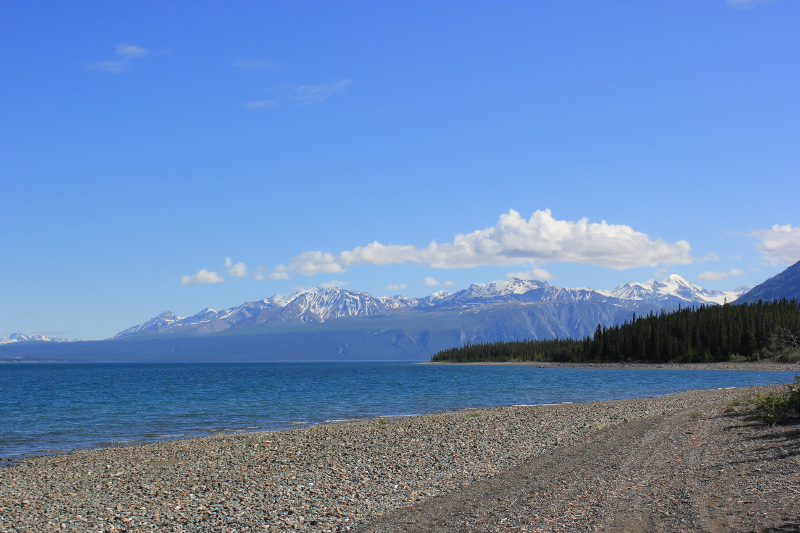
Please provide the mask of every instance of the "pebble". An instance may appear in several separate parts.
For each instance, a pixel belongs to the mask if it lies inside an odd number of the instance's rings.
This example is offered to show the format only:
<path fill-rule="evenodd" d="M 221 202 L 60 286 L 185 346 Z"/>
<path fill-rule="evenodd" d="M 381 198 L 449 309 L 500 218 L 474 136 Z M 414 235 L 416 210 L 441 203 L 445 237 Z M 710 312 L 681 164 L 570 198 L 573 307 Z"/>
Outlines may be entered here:
<path fill-rule="evenodd" d="M 278 432 L 221 435 L 127 447 L 74 451 L 65 455 L 26 458 L 23 463 L 0 469 L 0 533 L 71 531 L 98 532 L 169 531 L 249 532 L 280 531 L 345 532 L 379 515 L 487 478 L 550 448 L 575 443 L 599 429 L 678 409 L 691 409 L 712 397 L 722 402 L 747 393 L 740 388 L 710 391 L 696 391 L 658 398 L 541 406 L 518 406 L 328 424 Z"/>

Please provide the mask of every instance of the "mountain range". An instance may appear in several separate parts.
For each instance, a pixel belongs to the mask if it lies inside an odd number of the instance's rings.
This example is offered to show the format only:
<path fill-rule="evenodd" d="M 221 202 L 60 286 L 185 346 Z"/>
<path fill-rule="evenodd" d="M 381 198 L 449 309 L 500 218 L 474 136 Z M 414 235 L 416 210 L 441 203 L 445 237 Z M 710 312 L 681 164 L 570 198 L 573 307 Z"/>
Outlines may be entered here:
<path fill-rule="evenodd" d="M 558 287 L 544 281 L 513 279 L 477 284 L 452 294 L 442 291 L 423 298 L 376 296 L 367 293 L 336 288 L 305 290 L 289 295 L 277 295 L 219 311 L 207 308 L 189 317 L 181 317 L 167 311 L 141 324 L 129 328 L 106 340 L 63 343 L 41 342 L 19 342 L 1 347 L 0 360 L 117 361 L 416 360 L 425 360 L 440 350 L 469 343 L 524 339 L 581 338 L 592 334 L 598 324 L 607 327 L 646 313 L 672 310 L 683 307 L 731 302 L 751 288 L 745 287 L 729 292 L 705 290 L 676 275 L 660 281 L 624 284 L 612 290 Z"/>
<path fill-rule="evenodd" d="M 21 342 L 39 341 L 50 342 L 72 342 L 72 340 L 64 338 L 51 336 L 47 336 L 40 334 L 14 333 L 0 337 L 0 345 Z"/>
<path fill-rule="evenodd" d="M 707 290 L 696 286 L 677 275 L 672 275 L 660 282 L 653 280 L 643 283 L 629 283 L 607 291 L 596 291 L 585 288 L 566 288 L 554 286 L 544 281 L 513 279 L 473 285 L 452 295 L 442 291 L 423 298 L 408 298 L 400 295 L 377 297 L 365 292 L 350 291 L 337 288 L 305 290 L 289 295 L 278 295 L 220 311 L 207 308 L 190 317 L 181 317 L 167 311 L 143 323 L 118 333 L 113 339 L 149 335 L 206 335 L 232 329 L 261 328 L 303 324 L 320 324 L 330 320 L 361 316 L 396 315 L 406 312 L 427 312 L 437 310 L 477 309 L 492 305 L 522 303 L 573 303 L 589 302 L 613 308 L 635 311 L 668 310 L 683 306 L 724 303 L 728 299 L 733 300 L 752 287 L 744 287 L 728 292 Z M 573 328 L 566 324 L 560 336 L 578 337 L 589 334 L 597 324 L 575 324 Z"/>

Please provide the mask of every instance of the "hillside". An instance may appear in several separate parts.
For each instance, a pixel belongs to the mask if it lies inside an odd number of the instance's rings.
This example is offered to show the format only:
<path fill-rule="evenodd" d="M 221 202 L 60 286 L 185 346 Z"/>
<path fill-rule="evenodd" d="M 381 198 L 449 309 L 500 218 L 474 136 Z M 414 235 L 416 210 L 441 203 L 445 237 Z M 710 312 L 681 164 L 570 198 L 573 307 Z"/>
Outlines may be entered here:
<path fill-rule="evenodd" d="M 443 362 L 534 361 L 583 362 L 628 362 L 651 363 L 684 362 L 713 362 L 770 358 L 789 361 L 800 360 L 800 303 L 783 299 L 778 301 L 684 309 L 670 313 L 650 314 L 610 328 L 598 326 L 593 336 L 582 339 L 558 339 L 484 343 L 448 349 L 433 355 L 432 361 Z"/>
<path fill-rule="evenodd" d="M 756 286 L 738 298 L 734 303 L 754 303 L 760 300 L 767 301 L 775 300 L 783 298 L 800 300 L 800 260 L 796 263 L 777 275 Z"/>

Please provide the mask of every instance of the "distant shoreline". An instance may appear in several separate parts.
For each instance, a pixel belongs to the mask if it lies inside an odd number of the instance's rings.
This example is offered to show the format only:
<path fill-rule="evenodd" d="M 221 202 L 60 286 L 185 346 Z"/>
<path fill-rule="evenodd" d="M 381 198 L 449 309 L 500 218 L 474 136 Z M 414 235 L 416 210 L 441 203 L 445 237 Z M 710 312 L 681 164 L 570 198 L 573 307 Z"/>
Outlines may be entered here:
<path fill-rule="evenodd" d="M 572 363 L 550 362 L 539 362 L 533 361 L 525 362 L 449 362 L 429 361 L 417 364 L 446 365 L 507 365 L 536 366 L 542 368 L 579 368 L 609 370 L 663 369 L 670 370 L 709 370 L 732 371 L 795 371 L 800 372 L 800 363 L 754 362 L 729 362 L 707 363 Z"/>

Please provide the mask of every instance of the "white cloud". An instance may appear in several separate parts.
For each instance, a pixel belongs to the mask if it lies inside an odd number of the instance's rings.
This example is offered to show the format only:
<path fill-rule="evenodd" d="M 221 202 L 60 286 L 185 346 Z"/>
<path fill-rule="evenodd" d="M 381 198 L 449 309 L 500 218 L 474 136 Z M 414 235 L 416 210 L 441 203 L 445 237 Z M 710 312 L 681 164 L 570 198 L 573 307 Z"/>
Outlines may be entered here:
<path fill-rule="evenodd" d="M 435 286 L 439 285 L 439 282 L 433 277 L 426 277 L 424 280 L 424 284 L 427 286 Z"/>
<path fill-rule="evenodd" d="M 253 71 L 265 70 L 270 69 L 275 67 L 277 65 L 272 61 L 264 60 L 240 59 L 232 63 L 233 66 L 237 68 L 242 70 Z"/>
<path fill-rule="evenodd" d="M 407 285 L 403 283 L 404 284 L 391 284 L 387 285 L 386 289 L 389 290 L 394 291 L 398 291 L 407 289 Z"/>
<path fill-rule="evenodd" d="M 118 44 L 115 49 L 117 58 L 113 60 L 99 61 L 91 63 L 86 66 L 87 70 L 94 70 L 114 74 L 119 74 L 129 70 L 131 63 L 131 59 L 141 58 L 147 55 L 149 51 L 139 46 L 126 44 Z"/>
<path fill-rule="evenodd" d="M 455 284 L 455 282 L 450 280 L 446 280 L 448 281 L 443 282 L 443 285 L 448 286 L 454 286 Z"/>
<path fill-rule="evenodd" d="M 553 275 L 547 271 L 543 269 L 539 268 L 534 268 L 525 271 L 511 272 L 506 275 L 508 279 L 514 278 L 524 280 L 548 280 L 553 279 Z"/>
<path fill-rule="evenodd" d="M 116 46 L 116 55 L 120 57 L 127 58 L 138 58 L 146 56 L 149 52 L 147 50 L 141 47 L 134 45 L 124 44 L 120 44 Z"/>
<path fill-rule="evenodd" d="M 320 287 L 325 288 L 333 288 L 342 287 L 349 284 L 349 283 L 350 282 L 337 280 L 333 280 L 328 282 L 322 283 L 321 282 Z"/>
<path fill-rule="evenodd" d="M 254 109 L 270 107 L 274 107 L 282 104 L 299 105 L 307 105 L 321 102 L 333 96 L 344 93 L 346 88 L 354 84 L 353 80 L 345 79 L 335 82 L 318 85 L 309 85 L 295 86 L 291 84 L 285 84 L 278 86 L 272 88 L 269 92 L 274 95 L 272 98 L 256 101 L 249 102 L 244 105 L 249 109 Z"/>
<path fill-rule="evenodd" d="M 701 281 L 720 281 L 726 279 L 730 277 L 739 276 L 745 274 L 746 272 L 742 270 L 738 269 L 731 269 L 730 271 L 724 272 L 705 271 L 697 275 L 697 279 Z"/>
<path fill-rule="evenodd" d="M 275 274 L 288 274 L 290 272 L 297 272 L 306 275 L 312 275 L 320 273 L 341 273 L 347 271 L 337 262 L 337 258 L 333 254 L 319 251 L 303 252 L 291 260 L 289 266 L 279 265 L 276 269 Z M 286 279 L 284 278 L 274 278 L 277 279 Z"/>
<path fill-rule="evenodd" d="M 552 262 L 585 263 L 618 270 L 663 264 L 688 264 L 694 261 L 689 252 L 690 244 L 683 240 L 671 244 L 661 239 L 652 239 L 646 234 L 633 230 L 630 226 L 588 222 L 585 218 L 576 222 L 553 219 L 550 210 L 537 211 L 527 220 L 511 209 L 508 214 L 502 214 L 496 226 L 466 234 L 456 234 L 452 243 L 440 244 L 434 241 L 424 248 L 407 245 L 386 245 L 376 242 L 341 252 L 338 256 L 328 252 L 312 251 L 299 254 L 286 265 L 279 265 L 275 272 L 308 275 L 345 272 L 348 267 L 362 264 L 385 265 L 411 262 L 442 269 L 471 268 L 481 266 L 507 266 L 533 262 L 541 263 Z"/>
<path fill-rule="evenodd" d="M 209 271 L 205 269 L 201 269 L 197 274 L 190 276 L 183 276 L 181 281 L 182 285 L 188 285 L 211 284 L 224 282 L 224 279 L 219 276 L 216 272 Z"/>
<path fill-rule="evenodd" d="M 775 224 L 768 230 L 762 230 L 752 231 L 749 235 L 758 238 L 761 242 L 755 246 L 762 252 L 769 263 L 774 265 L 779 263 L 788 264 L 792 264 L 800 260 L 800 226 L 794 228 L 790 223 L 782 226 Z"/>
<path fill-rule="evenodd" d="M 290 279 L 290 277 L 288 273 L 284 272 L 273 272 L 269 274 L 269 278 L 275 280 L 283 280 Z"/>
<path fill-rule="evenodd" d="M 245 263 L 241 262 L 234 264 L 230 257 L 226 257 L 224 262 L 224 266 L 227 270 L 228 275 L 239 278 L 247 276 L 248 272 Z"/>

